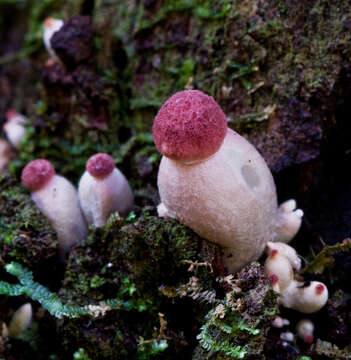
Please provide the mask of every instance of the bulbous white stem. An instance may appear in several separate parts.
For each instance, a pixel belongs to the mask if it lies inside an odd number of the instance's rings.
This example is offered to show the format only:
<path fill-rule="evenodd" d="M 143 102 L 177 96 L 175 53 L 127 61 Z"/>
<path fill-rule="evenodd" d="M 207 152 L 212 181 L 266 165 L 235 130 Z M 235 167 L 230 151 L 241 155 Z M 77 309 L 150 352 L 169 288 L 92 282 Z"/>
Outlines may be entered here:
<path fill-rule="evenodd" d="M 22 305 L 14 314 L 11 319 L 8 331 L 9 336 L 12 337 L 16 337 L 29 327 L 32 321 L 32 307 L 30 303 L 25 303 L 27 304 Z"/>
<path fill-rule="evenodd" d="M 267 242 L 272 240 L 272 224 L 277 212 L 277 203 L 275 185 L 271 174 L 264 160 L 254 147 L 245 139 L 228 128 L 227 134 L 219 150 L 210 158 L 195 164 L 185 164 L 163 157 L 160 165 L 158 177 L 158 186 L 162 202 L 167 212 L 192 229 L 205 239 L 216 243 L 223 247 L 224 257 L 223 261 L 230 273 L 238 270 L 251 261 L 256 260 L 262 253 Z"/>
<path fill-rule="evenodd" d="M 64 254 L 70 250 L 75 245 L 82 242 L 87 237 L 87 227 L 82 214 L 79 204 L 78 195 L 76 189 L 68 180 L 63 177 L 58 175 L 54 175 L 51 180 L 40 189 L 36 191 L 32 192 L 31 196 L 39 209 L 50 221 L 55 230 L 56 230 L 61 251 Z"/>
<path fill-rule="evenodd" d="M 51 45 L 51 39 L 55 32 L 59 31 L 64 24 L 64 21 L 60 19 L 52 19 L 52 23 L 51 26 L 44 26 L 43 36 L 43 40 L 45 47 L 49 54 L 55 61 L 60 62 L 59 58 L 54 50 Z"/>
<path fill-rule="evenodd" d="M 319 282 L 315 281 L 311 282 L 308 286 L 303 287 L 303 283 L 294 280 L 281 294 L 279 301 L 284 307 L 291 308 L 303 313 L 313 313 L 321 309 L 326 303 L 328 299 L 328 291 L 325 285 Z M 318 294 L 316 292 L 316 286 L 323 286 L 324 290 L 322 293 Z"/>
<path fill-rule="evenodd" d="M 301 225 L 303 215 L 303 211 L 300 209 L 296 209 L 296 201 L 292 199 L 285 202 L 280 205 L 277 211 L 277 215 L 273 224 L 274 226 L 273 232 L 274 231 L 273 241 L 278 242 L 282 242 L 286 243 L 290 241 L 294 237 L 298 231 Z"/>
<path fill-rule="evenodd" d="M 301 260 L 297 254 L 294 248 L 284 243 L 278 242 L 268 242 L 266 248 L 266 252 L 268 256 L 271 254 L 273 250 L 277 250 L 279 254 L 283 256 L 289 261 L 291 265 L 294 269 L 299 270 L 301 267 Z"/>
<path fill-rule="evenodd" d="M 125 177 L 119 170 L 115 168 L 110 175 L 100 179 L 92 176 L 86 171 L 81 178 L 78 189 L 80 203 L 85 217 L 89 224 L 93 224 L 97 227 L 101 227 L 105 225 L 108 218 L 113 212 L 117 212 L 122 215 L 126 215 L 133 205 L 133 194 L 129 185 Z"/>

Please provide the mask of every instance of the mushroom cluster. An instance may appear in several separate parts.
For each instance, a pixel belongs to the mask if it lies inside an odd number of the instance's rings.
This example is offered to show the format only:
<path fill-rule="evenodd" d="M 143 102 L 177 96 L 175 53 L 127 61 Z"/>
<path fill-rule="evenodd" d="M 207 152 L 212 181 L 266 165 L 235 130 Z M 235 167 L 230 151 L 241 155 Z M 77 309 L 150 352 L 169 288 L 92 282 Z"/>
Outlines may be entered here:
<path fill-rule="evenodd" d="M 283 243 L 268 243 L 266 249 L 268 256 L 265 262 L 265 272 L 270 279 L 274 290 L 280 294 L 278 302 L 285 307 L 294 309 L 303 313 L 313 313 L 321 309 L 326 303 L 328 299 L 328 292 L 327 288 L 323 283 L 315 281 L 308 282 L 307 284 L 301 281 L 297 281 L 294 276 L 294 269 L 299 270 L 301 266 L 300 260 L 294 249 L 288 245 Z"/>
<path fill-rule="evenodd" d="M 50 162 L 44 159 L 33 160 L 23 169 L 21 178 L 23 185 L 31 191 L 31 197 L 41 212 L 49 219 L 57 234 L 62 255 L 64 255 L 75 245 L 82 242 L 86 237 L 88 231 L 87 224 L 91 224 L 97 227 L 104 226 L 109 216 L 114 212 L 118 212 L 122 215 L 127 215 L 133 204 L 133 194 L 125 177 L 114 165 L 114 161 L 109 155 L 100 153 L 92 156 L 87 162 L 86 171 L 81 178 L 78 191 L 66 178 L 55 174 L 54 168 Z"/>

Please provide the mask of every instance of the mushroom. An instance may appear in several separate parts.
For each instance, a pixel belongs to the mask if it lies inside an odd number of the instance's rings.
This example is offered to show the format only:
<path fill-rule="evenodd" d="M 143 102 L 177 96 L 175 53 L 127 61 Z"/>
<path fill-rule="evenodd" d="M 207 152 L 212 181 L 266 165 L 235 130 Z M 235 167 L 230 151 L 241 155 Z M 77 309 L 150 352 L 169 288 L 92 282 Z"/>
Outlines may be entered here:
<path fill-rule="evenodd" d="M 14 109 L 9 109 L 6 113 L 7 120 L 3 126 L 6 135 L 9 141 L 14 148 L 18 148 L 19 145 L 23 140 L 25 136 L 26 130 L 24 125 L 28 122 L 28 119 L 24 116 L 18 113 Z"/>
<path fill-rule="evenodd" d="M 55 51 L 54 50 L 51 45 L 51 39 L 54 34 L 55 33 L 61 29 L 65 22 L 61 19 L 56 19 L 49 17 L 44 20 L 43 28 L 44 27 L 43 35 L 43 39 L 45 47 L 52 59 L 58 62 L 60 61 Z"/>
<path fill-rule="evenodd" d="M 175 94 L 161 107 L 154 121 L 153 130 L 154 141 L 158 150 L 163 154 L 158 173 L 158 185 L 161 201 L 158 210 L 159 216 L 175 218 L 192 229 L 202 237 L 221 246 L 223 254 L 223 263 L 229 272 L 235 272 L 261 255 L 267 243 L 273 241 L 289 241 L 297 232 L 301 224 L 302 210 L 295 210 L 294 202 L 285 203 L 278 210 L 276 190 L 272 175 L 262 156 L 246 139 L 227 127 L 226 116 L 213 98 L 197 90 L 187 90 Z"/>
<path fill-rule="evenodd" d="M 75 245 L 81 242 L 86 238 L 87 232 L 87 227 L 80 208 L 77 191 L 71 183 L 65 178 L 55 174 L 54 168 L 50 162 L 44 159 L 38 159 L 30 162 L 23 169 L 21 178 L 23 185 L 31 191 L 31 197 L 40 211 L 48 218 L 57 233 L 58 240 L 62 255 L 66 253 Z"/>
<path fill-rule="evenodd" d="M 127 215 L 133 205 L 133 194 L 127 180 L 121 172 L 115 167 L 113 158 L 107 154 L 99 153 L 89 158 L 86 164 L 86 170 L 80 180 L 78 188 L 79 199 L 86 221 L 91 224 L 97 227 L 101 227 L 105 225 L 108 218 L 111 214 L 116 211 L 122 215 Z"/>
<path fill-rule="evenodd" d="M 314 330 L 314 325 L 312 321 L 308 319 L 302 319 L 297 323 L 296 328 L 298 337 L 302 339 L 305 343 L 310 344 L 312 343 L 314 338 L 313 334 Z"/>
<path fill-rule="evenodd" d="M 32 319 L 32 307 L 30 303 L 25 303 L 27 304 L 22 305 L 13 315 L 10 322 L 8 330 L 8 333 L 10 337 L 16 337 L 18 336 L 31 325 Z"/>
<path fill-rule="evenodd" d="M 317 281 L 313 281 L 307 284 L 294 280 L 294 275 L 293 268 L 289 259 L 284 253 L 290 255 L 295 249 L 287 250 L 288 245 L 276 243 L 277 247 L 283 249 L 283 253 L 279 250 L 275 249 L 271 251 L 265 262 L 265 272 L 271 281 L 273 289 L 280 294 L 278 302 L 285 307 L 294 309 L 303 313 L 312 313 L 321 309 L 326 303 L 328 299 L 328 291 L 325 285 Z"/>

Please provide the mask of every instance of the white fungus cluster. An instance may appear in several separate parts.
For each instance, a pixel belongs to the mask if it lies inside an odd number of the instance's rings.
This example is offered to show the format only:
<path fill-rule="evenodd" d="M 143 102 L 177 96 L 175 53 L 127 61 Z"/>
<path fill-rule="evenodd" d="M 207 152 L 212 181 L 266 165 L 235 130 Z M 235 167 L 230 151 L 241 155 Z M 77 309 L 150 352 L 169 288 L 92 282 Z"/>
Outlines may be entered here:
<path fill-rule="evenodd" d="M 299 270 L 301 266 L 300 260 L 295 250 L 287 244 L 281 243 L 267 243 L 266 251 L 268 255 L 264 265 L 265 271 L 271 281 L 273 289 L 280 294 L 278 302 L 286 308 L 291 308 L 303 313 L 313 313 L 321 309 L 326 303 L 328 299 L 328 291 L 326 286 L 322 282 L 313 281 L 306 284 L 303 282 L 295 280 L 294 269 Z"/>

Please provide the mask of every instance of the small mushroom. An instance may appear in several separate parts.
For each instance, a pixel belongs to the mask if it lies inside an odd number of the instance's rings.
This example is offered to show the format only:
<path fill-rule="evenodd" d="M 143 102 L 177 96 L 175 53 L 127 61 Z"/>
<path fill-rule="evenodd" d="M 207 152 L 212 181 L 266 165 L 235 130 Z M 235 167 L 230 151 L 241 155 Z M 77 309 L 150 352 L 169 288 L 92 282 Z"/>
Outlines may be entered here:
<path fill-rule="evenodd" d="M 25 125 L 28 121 L 26 117 L 18 113 L 14 109 L 9 109 L 6 113 L 7 122 L 2 126 L 9 141 L 14 148 L 18 148 L 19 144 L 23 141 L 26 132 Z"/>
<path fill-rule="evenodd" d="M 54 34 L 55 33 L 61 29 L 65 22 L 61 19 L 56 19 L 49 17 L 44 20 L 43 28 L 44 27 L 43 35 L 43 39 L 45 47 L 49 54 L 51 58 L 57 62 L 59 62 L 60 61 L 56 53 L 52 47 L 51 44 L 51 39 Z"/>
<path fill-rule="evenodd" d="M 309 344 L 313 343 L 314 337 L 313 335 L 314 331 L 314 325 L 312 321 L 308 319 L 302 319 L 297 323 L 296 328 L 298 337 L 302 339 L 305 343 Z"/>
<path fill-rule="evenodd" d="M 115 166 L 112 157 L 106 154 L 98 153 L 89 158 L 86 165 L 86 170 L 82 176 L 79 183 L 78 190 L 80 203 L 85 217 L 88 223 L 100 227 L 104 226 L 108 218 L 113 212 L 117 212 L 123 215 L 127 215 L 133 205 L 133 194 L 127 180 L 124 176 Z"/>
<path fill-rule="evenodd" d="M 32 307 L 30 303 L 25 303 L 27 304 L 22 305 L 13 315 L 9 325 L 8 332 L 9 336 L 12 337 L 16 337 L 18 336 L 30 326 L 32 321 Z"/>
<path fill-rule="evenodd" d="M 78 195 L 74 186 L 65 178 L 55 174 L 54 168 L 50 162 L 44 159 L 38 159 L 32 161 L 26 165 L 22 172 L 21 178 L 23 185 L 31 191 L 31 197 L 40 211 L 49 219 L 57 234 L 62 256 L 66 253 L 75 245 L 82 242 L 86 238 L 87 232 L 87 227 L 82 214 L 79 204 Z"/>

